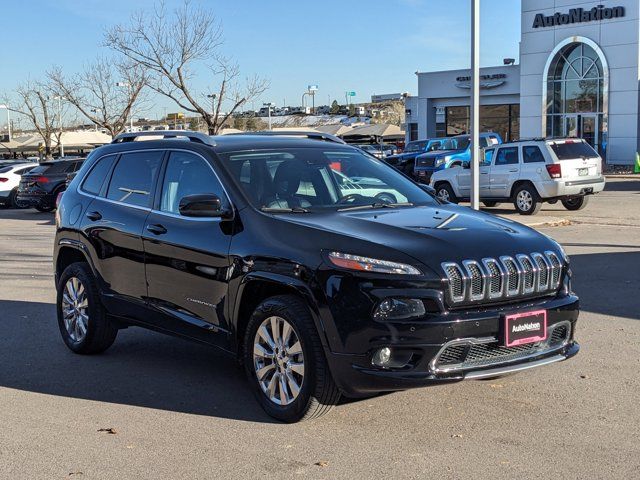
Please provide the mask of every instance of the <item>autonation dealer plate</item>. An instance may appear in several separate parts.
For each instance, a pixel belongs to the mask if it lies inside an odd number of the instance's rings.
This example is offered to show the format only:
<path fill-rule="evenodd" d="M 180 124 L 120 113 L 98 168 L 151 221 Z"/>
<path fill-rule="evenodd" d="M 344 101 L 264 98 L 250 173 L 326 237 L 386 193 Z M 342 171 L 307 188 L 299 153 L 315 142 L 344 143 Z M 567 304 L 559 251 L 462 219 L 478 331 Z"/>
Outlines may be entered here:
<path fill-rule="evenodd" d="M 546 340 L 547 335 L 547 314 L 546 310 L 535 311 L 510 315 L 505 316 L 505 346 L 509 347 Z"/>

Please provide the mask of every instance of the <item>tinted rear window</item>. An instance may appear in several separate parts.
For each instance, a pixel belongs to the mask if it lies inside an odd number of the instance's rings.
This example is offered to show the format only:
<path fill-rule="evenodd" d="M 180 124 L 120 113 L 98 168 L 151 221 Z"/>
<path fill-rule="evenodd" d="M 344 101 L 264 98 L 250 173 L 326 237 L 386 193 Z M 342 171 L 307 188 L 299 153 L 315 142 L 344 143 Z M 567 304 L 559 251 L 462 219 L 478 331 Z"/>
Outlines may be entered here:
<path fill-rule="evenodd" d="M 553 143 L 550 145 L 559 160 L 564 160 L 584 158 L 591 158 L 598 157 L 598 155 L 592 147 L 585 142 L 568 142 L 566 143 Z"/>
<path fill-rule="evenodd" d="M 35 168 L 29 173 L 34 174 L 60 174 L 72 171 L 75 164 L 75 162 L 68 162 L 64 161 L 62 162 L 54 162 L 42 164 Z"/>
<path fill-rule="evenodd" d="M 108 190 L 107 194 L 107 198 L 128 204 L 146 207 L 150 206 L 152 195 L 152 191 L 155 181 L 162 159 L 163 152 L 159 151 L 151 151 L 149 152 L 143 152 L 123 154 L 120 159 L 114 170 Z"/>
<path fill-rule="evenodd" d="M 1 167 L 0 169 L 0 173 L 5 173 L 10 171 L 13 167 Z"/>
<path fill-rule="evenodd" d="M 106 176 L 110 170 L 115 159 L 115 155 L 111 155 L 100 159 L 92 169 L 85 179 L 82 185 L 82 189 L 88 193 L 96 195 L 100 192 Z"/>

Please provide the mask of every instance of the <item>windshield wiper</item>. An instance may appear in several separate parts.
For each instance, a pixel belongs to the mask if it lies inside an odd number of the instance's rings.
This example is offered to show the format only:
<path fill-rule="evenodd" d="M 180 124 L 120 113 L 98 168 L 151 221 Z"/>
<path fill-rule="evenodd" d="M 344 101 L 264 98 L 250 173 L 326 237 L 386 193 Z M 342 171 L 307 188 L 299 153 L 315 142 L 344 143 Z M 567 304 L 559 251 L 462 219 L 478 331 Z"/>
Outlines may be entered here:
<path fill-rule="evenodd" d="M 307 209 L 302 207 L 284 208 L 279 208 L 261 207 L 260 210 L 264 212 L 271 213 L 308 213 L 311 212 Z"/>
<path fill-rule="evenodd" d="M 409 202 L 399 203 L 389 203 L 377 202 L 375 203 L 362 205 L 352 206 L 340 208 L 336 211 L 349 211 L 365 209 L 392 208 L 407 206 L 413 206 L 413 203 Z"/>

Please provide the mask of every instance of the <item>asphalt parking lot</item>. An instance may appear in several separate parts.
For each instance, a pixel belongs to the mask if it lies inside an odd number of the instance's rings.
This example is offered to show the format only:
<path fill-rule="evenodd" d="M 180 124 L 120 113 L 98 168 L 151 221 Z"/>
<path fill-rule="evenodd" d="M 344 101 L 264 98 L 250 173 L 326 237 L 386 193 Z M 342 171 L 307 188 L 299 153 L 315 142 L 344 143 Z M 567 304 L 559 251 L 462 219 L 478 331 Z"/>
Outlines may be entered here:
<path fill-rule="evenodd" d="M 580 295 L 582 310 L 577 335 L 583 349 L 573 360 L 495 380 L 475 381 L 395 393 L 364 400 L 344 402 L 321 420 L 293 425 L 276 424 L 257 406 L 235 362 L 205 347 L 138 329 L 123 330 L 107 354 L 91 357 L 76 356 L 66 349 L 57 330 L 51 258 L 54 216 L 33 211 L 0 210 L 0 479 L 294 478 L 530 478 L 640 478 L 640 221 L 640 180 L 610 180 L 605 191 L 580 212 L 568 212 L 558 204 L 545 206 L 537 217 L 524 219 L 561 242 L 571 256 L 575 291 Z M 509 204 L 486 210 L 521 222 Z"/>

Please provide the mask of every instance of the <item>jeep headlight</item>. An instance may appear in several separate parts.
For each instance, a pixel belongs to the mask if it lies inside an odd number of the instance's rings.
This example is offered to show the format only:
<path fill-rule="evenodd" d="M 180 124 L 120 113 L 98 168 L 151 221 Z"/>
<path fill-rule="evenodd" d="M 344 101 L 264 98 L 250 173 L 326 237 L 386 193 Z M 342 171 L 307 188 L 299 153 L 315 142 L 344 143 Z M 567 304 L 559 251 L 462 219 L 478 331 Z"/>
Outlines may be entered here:
<path fill-rule="evenodd" d="M 349 270 L 380 273 L 411 275 L 420 275 L 421 271 L 410 265 L 401 263 L 355 255 L 333 251 L 328 254 L 329 260 L 336 266 Z"/>

